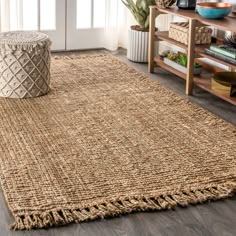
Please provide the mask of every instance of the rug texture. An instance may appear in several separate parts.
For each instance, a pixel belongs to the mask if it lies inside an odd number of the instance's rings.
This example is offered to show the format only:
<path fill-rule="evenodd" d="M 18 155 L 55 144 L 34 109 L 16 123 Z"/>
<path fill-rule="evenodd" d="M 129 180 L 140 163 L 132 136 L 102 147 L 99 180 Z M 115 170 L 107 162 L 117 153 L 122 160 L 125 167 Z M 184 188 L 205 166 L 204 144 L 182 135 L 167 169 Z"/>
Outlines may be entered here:
<path fill-rule="evenodd" d="M 0 99 L 0 178 L 6 201 L 15 219 L 11 227 L 16 230 L 50 227 L 128 213 L 134 211 L 157 210 L 173 208 L 178 205 L 184 206 L 227 197 L 232 195 L 236 189 L 236 127 L 216 117 L 207 111 L 195 105 L 170 91 L 112 56 L 100 55 L 96 56 L 84 56 L 76 58 L 53 58 L 52 67 L 51 91 L 47 96 L 24 100 Z"/>

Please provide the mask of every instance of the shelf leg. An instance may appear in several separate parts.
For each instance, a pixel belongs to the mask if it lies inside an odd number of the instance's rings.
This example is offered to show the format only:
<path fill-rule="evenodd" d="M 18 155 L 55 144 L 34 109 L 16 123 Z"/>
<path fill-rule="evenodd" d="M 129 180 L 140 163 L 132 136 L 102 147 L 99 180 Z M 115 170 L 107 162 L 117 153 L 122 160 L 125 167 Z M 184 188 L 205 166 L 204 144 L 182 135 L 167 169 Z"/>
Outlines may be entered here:
<path fill-rule="evenodd" d="M 154 71 L 154 57 L 155 39 L 155 21 L 157 14 L 157 10 L 155 6 L 150 6 L 150 16 L 149 33 L 149 40 L 148 57 L 148 71 L 151 73 L 155 72 Z"/>
<path fill-rule="evenodd" d="M 188 43 L 189 41 L 188 48 L 187 56 L 188 60 L 187 67 L 186 86 L 186 93 L 187 95 L 191 95 L 193 90 L 193 73 L 194 69 L 195 45 L 195 38 L 196 24 L 196 20 L 194 19 L 190 19 L 189 22 L 189 36 Z"/>

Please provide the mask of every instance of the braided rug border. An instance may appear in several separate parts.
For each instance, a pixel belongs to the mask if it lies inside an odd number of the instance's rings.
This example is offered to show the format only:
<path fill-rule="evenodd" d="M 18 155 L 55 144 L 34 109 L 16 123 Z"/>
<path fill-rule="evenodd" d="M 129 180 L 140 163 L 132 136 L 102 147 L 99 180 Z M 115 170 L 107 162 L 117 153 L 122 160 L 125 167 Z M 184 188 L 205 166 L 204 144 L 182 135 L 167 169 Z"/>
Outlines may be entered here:
<path fill-rule="evenodd" d="M 72 223 L 78 223 L 92 220 L 101 219 L 108 217 L 112 217 L 127 214 L 133 212 L 173 209 L 177 206 L 185 207 L 190 204 L 195 204 L 232 197 L 236 190 L 236 183 L 228 182 L 224 184 L 203 186 L 196 188 L 192 188 L 173 193 L 163 193 L 162 195 L 152 196 L 138 196 L 124 197 L 105 202 L 79 208 L 70 209 L 66 208 L 55 208 L 51 210 L 27 212 L 22 212 L 14 213 L 15 222 L 9 227 L 14 230 L 26 230 L 47 228 L 65 225 Z"/>

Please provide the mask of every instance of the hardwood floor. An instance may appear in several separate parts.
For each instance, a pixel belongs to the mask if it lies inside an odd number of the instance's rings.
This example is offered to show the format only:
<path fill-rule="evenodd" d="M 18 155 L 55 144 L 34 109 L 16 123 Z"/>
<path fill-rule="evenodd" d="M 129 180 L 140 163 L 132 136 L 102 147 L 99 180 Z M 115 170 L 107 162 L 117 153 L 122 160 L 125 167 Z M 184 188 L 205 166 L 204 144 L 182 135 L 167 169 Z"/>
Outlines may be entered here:
<path fill-rule="evenodd" d="M 178 208 L 174 210 L 144 213 L 137 213 L 110 219 L 99 220 L 92 222 L 77 224 L 72 224 L 68 226 L 46 230 L 20 231 L 15 232 L 9 230 L 8 225 L 14 221 L 8 209 L 2 192 L 0 192 L 0 236 L 38 236 L 42 235 L 49 236 L 225 236 L 236 236 L 236 196 L 230 199 L 203 204 L 202 205 L 190 206 L 186 208 Z M 196 103 L 220 117 L 236 125 L 236 107 L 235 107 L 208 93 L 198 89 L 194 96 L 187 97 L 191 101 Z M 184 81 L 162 70 L 153 74 L 148 74 L 147 69 L 147 64 L 139 64 L 128 61 L 125 55 L 125 50 L 118 50 L 117 52 L 111 53 L 146 74 L 152 79 L 158 79 L 163 84 L 182 96 L 186 97 L 184 91 Z M 91 51 L 76 52 L 62 53 L 57 53 L 57 55 L 62 55 L 110 53 L 104 50 L 95 50 Z"/>

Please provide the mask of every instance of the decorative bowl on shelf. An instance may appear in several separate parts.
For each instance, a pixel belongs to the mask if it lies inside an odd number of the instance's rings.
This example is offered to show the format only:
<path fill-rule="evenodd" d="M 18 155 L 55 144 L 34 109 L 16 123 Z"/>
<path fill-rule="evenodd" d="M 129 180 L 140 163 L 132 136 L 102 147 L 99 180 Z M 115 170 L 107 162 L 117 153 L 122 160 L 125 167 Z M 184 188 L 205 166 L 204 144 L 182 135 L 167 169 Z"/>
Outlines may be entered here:
<path fill-rule="evenodd" d="M 188 58 L 186 54 L 181 52 L 176 52 L 171 50 L 167 50 L 161 53 L 160 57 L 166 65 L 168 65 L 173 68 L 185 74 L 187 74 L 187 66 Z M 200 64 L 196 63 L 194 63 L 194 69 L 193 73 L 194 75 L 198 75 L 201 74 L 202 70 L 202 68 Z"/>
<path fill-rule="evenodd" d="M 196 8 L 198 13 L 203 17 L 209 19 L 221 19 L 228 15 L 232 10 L 232 4 L 220 2 L 204 2 L 200 3 L 197 3 L 197 4 Z"/>
<path fill-rule="evenodd" d="M 229 86 L 232 85 L 236 85 L 236 72 L 230 72 L 226 71 L 228 72 L 216 72 L 214 75 L 214 79 L 219 83 L 223 85 Z"/>
<path fill-rule="evenodd" d="M 169 59 L 166 57 L 165 56 L 163 62 L 167 65 L 168 65 L 173 68 L 183 73 L 183 74 L 187 74 L 187 67 L 181 65 L 174 61 Z M 196 75 L 197 75 L 201 74 L 202 70 L 202 67 L 197 67 L 199 68 L 194 68 L 193 74 Z"/>
<path fill-rule="evenodd" d="M 230 93 L 230 95 L 231 97 L 236 95 L 236 72 L 216 72 L 213 76 L 213 80 L 215 81 L 215 85 L 217 82 L 218 84 L 216 87 L 227 89 L 228 86 Z"/>

